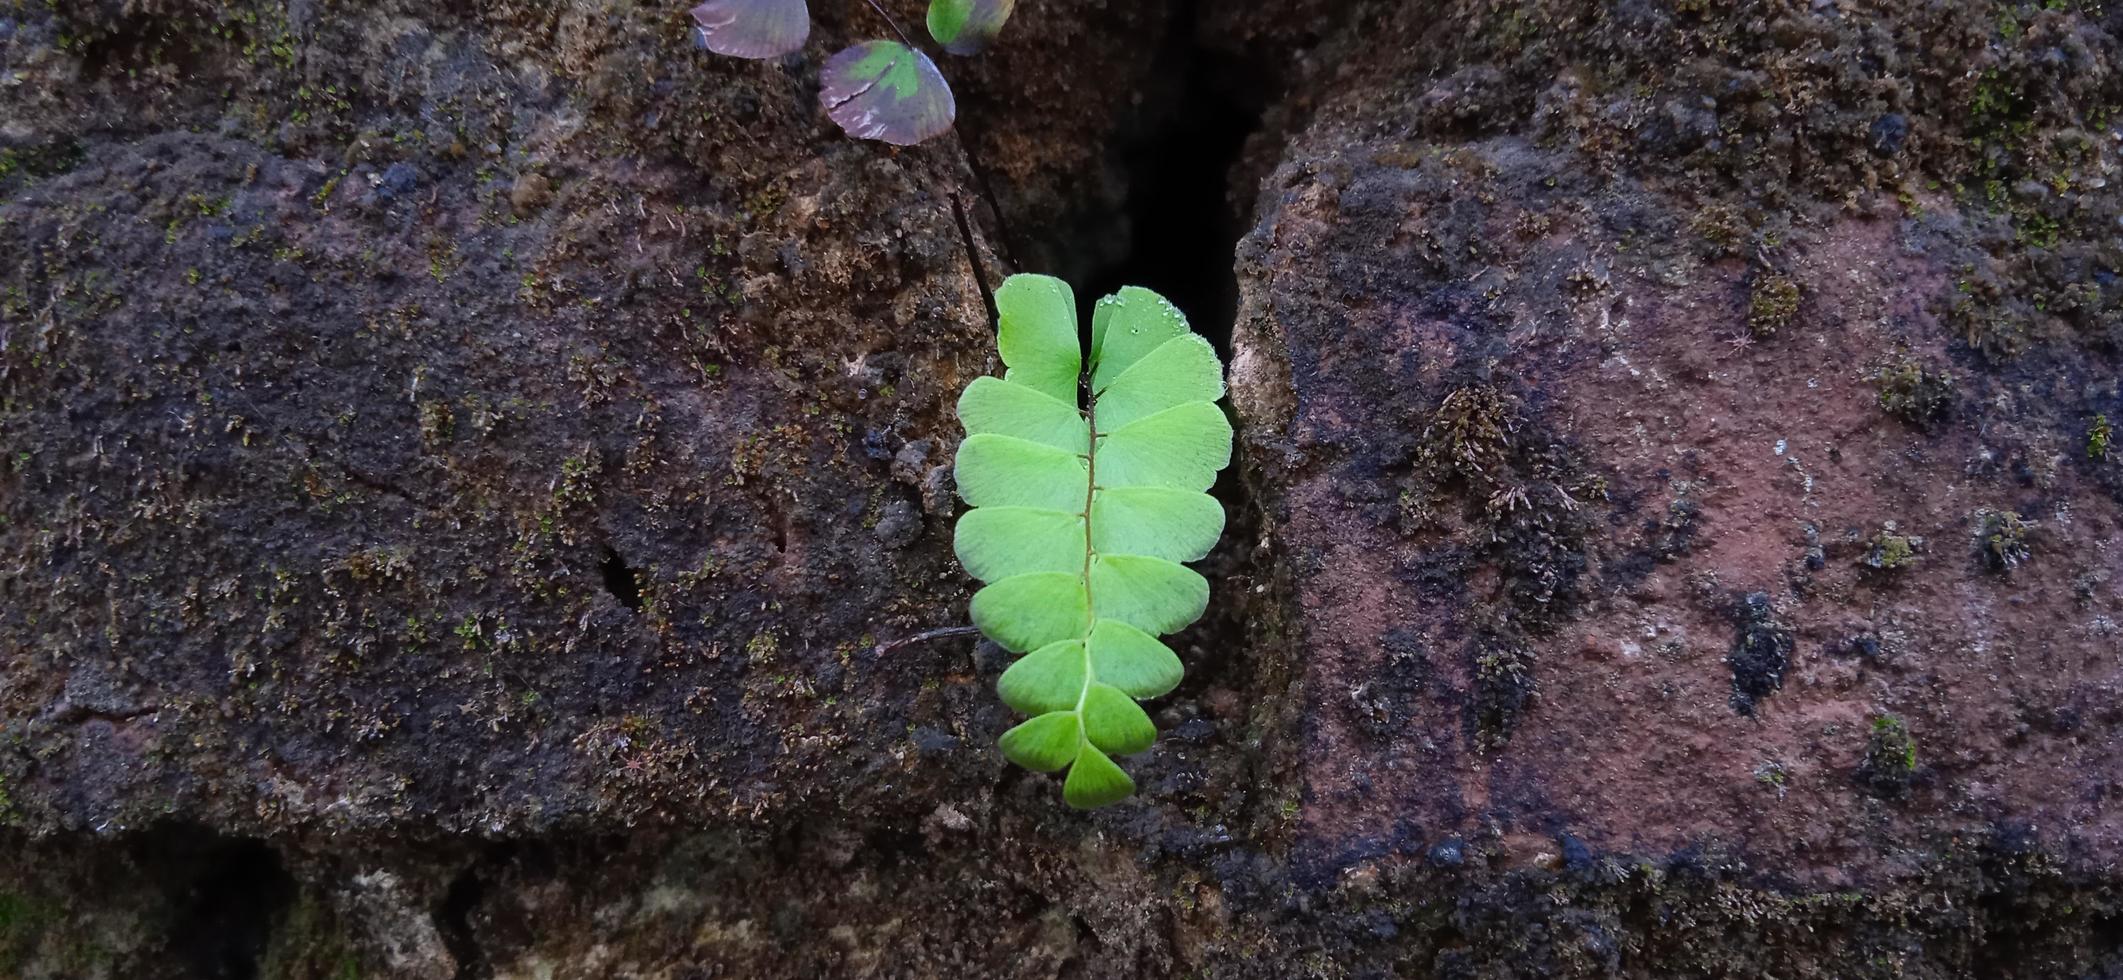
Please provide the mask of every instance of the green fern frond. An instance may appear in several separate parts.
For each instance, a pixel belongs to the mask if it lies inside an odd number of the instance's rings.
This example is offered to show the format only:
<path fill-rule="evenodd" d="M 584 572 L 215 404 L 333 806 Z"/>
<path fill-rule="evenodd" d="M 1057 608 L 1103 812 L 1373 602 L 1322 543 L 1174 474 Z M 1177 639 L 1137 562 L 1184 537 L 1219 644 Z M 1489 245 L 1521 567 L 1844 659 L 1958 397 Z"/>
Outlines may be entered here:
<path fill-rule="evenodd" d="M 1019 657 L 997 685 L 1006 704 L 1032 718 L 1002 735 L 1000 746 L 1009 759 L 1036 772 L 1068 769 L 1064 798 L 1078 809 L 1106 805 L 1131 795 L 1135 784 L 1110 758 L 1149 748 L 1156 729 L 1137 701 L 1168 693 L 1182 678 L 1181 661 L 1157 636 L 1183 629 L 1205 612 L 1207 580 L 1181 564 L 1204 557 L 1223 532 L 1223 508 L 1205 492 L 1230 460 L 1232 428 L 1215 402 L 1224 394 L 1222 364 L 1171 303 L 1150 290 L 1128 286 L 1095 305 L 1090 363 L 1083 364 L 1070 286 L 1048 276 L 1017 275 L 996 293 L 1005 376 L 976 378 L 957 405 L 968 434 L 955 458 L 959 492 L 972 508 L 957 523 L 954 546 L 965 569 L 986 584 L 972 599 L 971 617 L 986 635 Z"/>

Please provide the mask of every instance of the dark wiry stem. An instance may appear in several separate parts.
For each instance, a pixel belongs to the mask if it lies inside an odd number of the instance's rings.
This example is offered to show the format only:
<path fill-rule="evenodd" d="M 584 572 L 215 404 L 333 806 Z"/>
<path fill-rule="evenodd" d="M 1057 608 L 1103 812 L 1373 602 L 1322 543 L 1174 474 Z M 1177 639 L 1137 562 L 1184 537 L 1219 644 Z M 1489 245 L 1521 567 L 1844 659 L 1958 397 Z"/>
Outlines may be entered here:
<path fill-rule="evenodd" d="M 881 656 L 886 653 L 903 647 L 935 640 L 957 637 L 978 635 L 981 631 L 975 626 L 954 626 L 927 631 L 880 644 L 873 649 L 873 656 Z"/>
<path fill-rule="evenodd" d="M 883 17 L 894 33 L 910 48 L 915 48 L 916 46 L 906 33 L 902 30 L 893 17 L 875 0 L 866 0 L 866 3 L 882 17 Z"/>

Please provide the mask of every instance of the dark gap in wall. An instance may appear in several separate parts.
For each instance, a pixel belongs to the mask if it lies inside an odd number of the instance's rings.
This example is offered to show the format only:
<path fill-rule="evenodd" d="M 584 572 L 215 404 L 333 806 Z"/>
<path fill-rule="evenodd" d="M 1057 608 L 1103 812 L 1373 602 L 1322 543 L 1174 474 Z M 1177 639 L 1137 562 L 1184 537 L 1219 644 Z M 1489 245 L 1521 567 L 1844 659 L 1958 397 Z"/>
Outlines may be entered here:
<path fill-rule="evenodd" d="M 620 554 L 611 545 L 607 544 L 599 567 L 605 589 L 630 610 L 639 611 L 643 605 L 638 579 L 635 573 Z"/>
<path fill-rule="evenodd" d="M 258 840 L 212 839 L 198 854 L 199 873 L 177 899 L 180 907 L 172 920 L 169 948 L 174 958 L 184 964 L 186 975 L 215 980 L 260 980 L 260 965 L 282 911 L 296 899 L 297 886 L 275 850 Z M 162 846 L 172 851 L 198 847 L 196 842 L 178 839 L 175 831 L 163 836 Z"/>
<path fill-rule="evenodd" d="M 865 845 L 883 867 L 895 867 L 910 863 L 918 865 L 929 854 L 925 838 L 919 833 L 907 827 L 881 826 L 870 829 L 865 836 Z"/>
<path fill-rule="evenodd" d="M 1165 295 L 1186 314 L 1192 327 L 1228 358 L 1231 332 L 1239 301 L 1233 254 L 1246 225 L 1243 207 L 1232 204 L 1229 183 L 1250 135 L 1259 129 L 1271 96 L 1270 73 L 1240 57 L 1201 46 L 1197 38 L 1197 0 L 1183 0 L 1176 6 L 1163 48 L 1156 57 L 1139 112 L 1115 145 L 1128 185 L 1124 212 L 1112 227 L 1128 238 L 1122 258 L 1096 271 L 1078 290 L 1087 326 L 1092 302 L 1124 285 L 1144 286 Z"/>
<path fill-rule="evenodd" d="M 503 845 L 461 871 L 450 883 L 436 917 L 440 937 L 457 965 L 455 980 L 481 980 L 492 975 L 473 927 L 472 918 L 485 897 L 486 885 L 481 876 L 482 868 L 500 861 L 508 851 L 507 845 Z"/>

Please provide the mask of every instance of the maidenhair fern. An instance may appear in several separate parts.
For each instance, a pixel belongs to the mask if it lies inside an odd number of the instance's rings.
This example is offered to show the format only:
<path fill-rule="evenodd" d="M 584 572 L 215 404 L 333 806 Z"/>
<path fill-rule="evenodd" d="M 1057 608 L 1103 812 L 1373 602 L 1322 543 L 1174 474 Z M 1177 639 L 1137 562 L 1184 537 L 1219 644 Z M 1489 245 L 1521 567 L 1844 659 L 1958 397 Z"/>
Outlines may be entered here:
<path fill-rule="evenodd" d="M 1014 710 L 1033 716 L 1001 736 L 1001 748 L 1010 760 L 1039 772 L 1069 769 L 1063 794 L 1070 805 L 1088 809 L 1126 798 L 1135 785 L 1110 757 L 1140 752 L 1153 744 L 1156 728 L 1136 701 L 1166 694 L 1182 679 L 1182 664 L 1158 637 L 1188 626 L 1206 610 L 1209 589 L 1203 577 L 1179 563 L 1203 558 L 1223 532 L 1224 511 L 1206 492 L 1230 457 L 1232 428 L 1215 402 L 1223 393 L 1222 367 L 1210 343 L 1191 332 L 1179 310 L 1153 291 L 1129 286 L 1095 304 L 1089 364 L 1083 364 L 1073 292 L 1051 276 L 1017 275 L 996 293 L 1005 376 L 973 380 L 957 403 L 968 434 L 955 459 L 959 491 L 971 508 L 956 524 L 955 549 L 964 568 L 987 585 L 971 600 L 972 619 L 989 638 L 1020 657 L 1000 678 L 999 693 Z"/>
<path fill-rule="evenodd" d="M 919 49 L 876 0 L 867 0 L 901 40 L 869 40 L 850 46 L 829 59 L 820 70 L 819 99 L 830 118 L 852 137 L 903 145 L 919 143 L 951 129 L 956 113 L 955 98 L 933 60 Z M 801 49 L 810 35 L 808 0 L 706 0 L 691 10 L 698 46 L 720 54 L 749 59 L 774 59 Z M 953 55 L 977 54 L 995 40 L 1014 9 L 1016 0 L 930 0 L 926 20 L 932 39 Z"/>

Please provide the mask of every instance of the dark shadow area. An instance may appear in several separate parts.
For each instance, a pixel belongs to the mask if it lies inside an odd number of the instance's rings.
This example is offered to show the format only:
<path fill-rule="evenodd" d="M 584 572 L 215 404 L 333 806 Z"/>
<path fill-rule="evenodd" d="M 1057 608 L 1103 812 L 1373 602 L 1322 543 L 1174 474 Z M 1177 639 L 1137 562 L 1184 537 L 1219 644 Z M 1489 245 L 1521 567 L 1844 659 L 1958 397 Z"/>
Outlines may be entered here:
<path fill-rule="evenodd" d="M 436 917 L 439 935 L 458 967 L 456 974 L 457 980 L 475 980 L 492 975 L 487 966 L 472 923 L 472 917 L 485 897 L 486 887 L 481 875 L 483 863 L 476 861 L 451 881 Z"/>
<path fill-rule="evenodd" d="M 607 544 L 599 567 L 604 586 L 619 602 L 629 609 L 637 612 L 644 606 L 636 574 L 616 550 Z"/>
<path fill-rule="evenodd" d="M 1203 48 L 1196 42 L 1196 0 L 1180 3 L 1150 77 L 1140 112 L 1116 144 L 1120 167 L 1129 179 L 1124 220 L 1113 224 L 1129 236 L 1123 259 L 1097 270 L 1078 292 L 1087 325 L 1092 302 L 1124 285 L 1144 286 L 1165 295 L 1188 316 L 1191 326 L 1226 356 L 1239 299 L 1233 256 L 1245 226 L 1244 202 L 1233 204 L 1229 182 L 1249 136 L 1258 129 L 1271 95 L 1266 72 L 1232 55 Z"/>
<path fill-rule="evenodd" d="M 173 919 L 168 949 L 184 967 L 185 975 L 216 980 L 259 980 L 261 962 L 282 913 L 294 900 L 298 888 L 274 850 L 258 840 L 216 840 L 197 854 L 199 872 L 178 897 L 180 906 Z M 173 850 L 198 844 L 174 839 L 174 832 L 163 839 L 163 846 Z"/>

